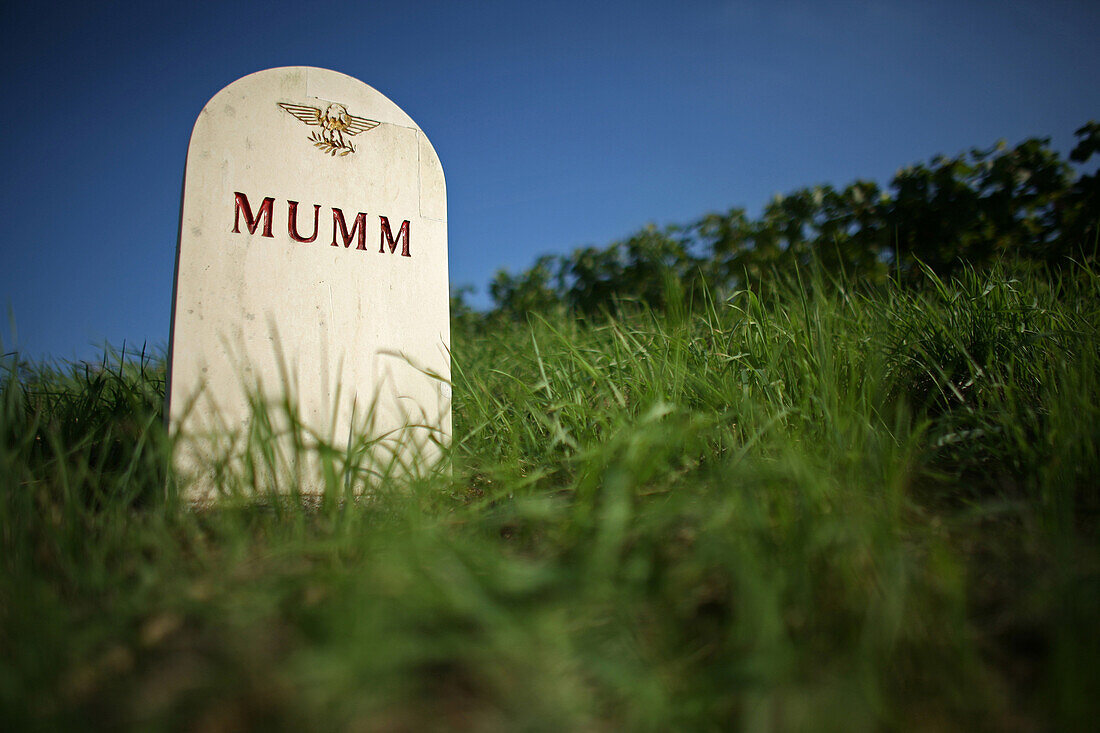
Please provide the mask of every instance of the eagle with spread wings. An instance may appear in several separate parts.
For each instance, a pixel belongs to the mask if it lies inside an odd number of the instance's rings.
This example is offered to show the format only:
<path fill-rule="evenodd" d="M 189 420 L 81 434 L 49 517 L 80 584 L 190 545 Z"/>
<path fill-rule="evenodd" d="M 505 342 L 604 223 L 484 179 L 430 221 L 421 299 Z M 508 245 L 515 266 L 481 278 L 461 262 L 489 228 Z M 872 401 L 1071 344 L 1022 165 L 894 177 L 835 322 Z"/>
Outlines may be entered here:
<path fill-rule="evenodd" d="M 332 102 L 324 111 L 314 106 L 281 103 L 277 105 L 306 125 L 322 127 L 320 134 L 315 133 L 309 137 L 317 146 L 334 155 L 346 155 L 354 151 L 354 147 L 344 140 L 344 135 L 353 136 L 376 127 L 381 123 L 377 121 L 349 114 L 345 105 Z"/>

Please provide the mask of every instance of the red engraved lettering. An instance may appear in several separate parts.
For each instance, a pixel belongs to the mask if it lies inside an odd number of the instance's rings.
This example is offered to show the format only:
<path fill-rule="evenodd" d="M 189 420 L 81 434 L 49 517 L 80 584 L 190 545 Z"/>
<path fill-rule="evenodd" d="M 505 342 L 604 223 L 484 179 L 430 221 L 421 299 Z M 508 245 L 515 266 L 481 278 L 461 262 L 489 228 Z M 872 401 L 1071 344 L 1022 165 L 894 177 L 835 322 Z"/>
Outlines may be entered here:
<path fill-rule="evenodd" d="M 239 226 L 241 213 L 243 212 L 246 226 L 250 234 L 255 234 L 261 219 L 264 223 L 262 236 L 272 238 L 272 213 L 274 198 L 270 197 L 265 198 L 256 216 L 253 216 L 246 194 L 235 192 L 235 222 L 233 232 L 240 233 Z"/>
<path fill-rule="evenodd" d="M 397 243 L 390 227 L 388 217 L 384 216 L 380 216 L 380 246 L 379 253 L 385 253 L 387 245 L 391 254 L 396 251 Z M 410 257 L 409 243 L 410 237 L 410 222 L 406 219 L 402 224 L 396 239 L 402 242 L 401 256 Z"/>
<path fill-rule="evenodd" d="M 314 205 L 314 221 L 313 234 L 308 238 L 302 238 L 297 231 L 297 208 L 299 202 L 293 201 L 288 201 L 288 232 L 293 241 L 304 243 L 310 243 L 316 240 L 318 234 L 319 212 L 321 207 L 318 203 Z"/>
<path fill-rule="evenodd" d="M 345 248 L 349 247 L 353 238 L 357 235 L 358 240 L 356 249 L 365 251 L 366 213 L 358 213 L 349 234 L 342 210 L 338 208 L 333 208 L 333 231 L 332 246 L 337 246 L 337 231 L 341 235 Z"/>

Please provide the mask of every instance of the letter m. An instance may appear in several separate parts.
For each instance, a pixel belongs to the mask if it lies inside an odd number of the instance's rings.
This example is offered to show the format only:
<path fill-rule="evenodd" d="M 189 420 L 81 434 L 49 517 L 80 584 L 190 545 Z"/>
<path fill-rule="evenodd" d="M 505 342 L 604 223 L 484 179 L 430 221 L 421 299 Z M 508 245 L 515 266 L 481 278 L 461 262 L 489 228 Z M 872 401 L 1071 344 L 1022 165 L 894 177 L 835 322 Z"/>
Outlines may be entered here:
<path fill-rule="evenodd" d="M 380 253 L 385 253 L 387 245 L 391 254 L 396 251 L 397 243 L 392 232 L 388 218 L 385 216 L 380 216 Z M 404 220 L 396 238 L 402 242 L 401 256 L 410 257 L 409 243 L 410 233 L 410 221 Z"/>
<path fill-rule="evenodd" d="M 255 234 L 262 219 L 264 223 L 262 236 L 272 238 L 272 213 L 274 198 L 270 197 L 265 198 L 256 216 L 254 217 L 246 195 L 235 191 L 235 198 L 234 233 L 239 233 L 240 215 L 244 214 L 245 224 L 250 234 Z"/>
<path fill-rule="evenodd" d="M 345 248 L 349 247 L 354 238 L 358 240 L 356 249 L 365 251 L 366 223 L 366 213 L 361 212 L 357 214 L 349 234 L 342 210 L 338 208 L 333 208 L 333 234 L 331 246 L 338 246 L 337 241 L 338 232 Z"/>

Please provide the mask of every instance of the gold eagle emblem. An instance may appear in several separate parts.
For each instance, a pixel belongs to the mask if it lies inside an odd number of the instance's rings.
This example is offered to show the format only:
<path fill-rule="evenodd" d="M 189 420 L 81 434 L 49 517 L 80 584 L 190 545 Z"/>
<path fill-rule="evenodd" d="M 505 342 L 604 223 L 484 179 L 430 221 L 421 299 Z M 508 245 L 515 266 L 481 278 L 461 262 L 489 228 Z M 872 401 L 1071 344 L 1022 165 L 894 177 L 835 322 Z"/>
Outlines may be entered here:
<path fill-rule="evenodd" d="M 276 103 L 285 111 L 308 126 L 319 126 L 322 130 L 310 132 L 309 138 L 315 147 L 333 156 L 344 156 L 355 152 L 355 148 L 344 136 L 353 136 L 378 126 L 380 122 L 350 114 L 344 105 L 336 103 L 330 104 L 324 111 L 314 106 L 283 103 Z"/>

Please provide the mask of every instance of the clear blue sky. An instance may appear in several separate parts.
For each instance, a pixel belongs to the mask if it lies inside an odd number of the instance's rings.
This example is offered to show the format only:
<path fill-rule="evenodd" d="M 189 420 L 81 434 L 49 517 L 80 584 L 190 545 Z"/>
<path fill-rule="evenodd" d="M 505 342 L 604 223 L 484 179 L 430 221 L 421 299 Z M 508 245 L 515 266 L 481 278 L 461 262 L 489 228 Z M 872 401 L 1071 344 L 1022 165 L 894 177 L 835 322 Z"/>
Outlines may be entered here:
<path fill-rule="evenodd" d="M 0 334 L 5 352 L 14 344 L 7 310 L 13 310 L 19 348 L 31 357 L 94 358 L 104 342 L 166 347 L 182 173 L 191 126 L 206 100 L 241 75 L 274 66 L 307 65 L 331 68 L 357 77 L 389 96 L 419 123 L 441 156 L 448 182 L 451 283 L 477 286 L 476 303 L 487 304 L 486 285 L 497 268 L 523 269 L 539 254 L 610 242 L 647 224 L 686 223 L 712 210 L 743 206 L 755 214 L 773 194 L 816 183 L 844 184 L 859 176 L 886 183 L 899 166 L 994 143 L 1048 135 L 1063 153 L 1072 147 L 1072 131 L 1100 112 L 1100 2 L 950 2 L 682 1 L 676 2 L 331 2 L 3 3 L 2 243 L 0 247 Z"/>

